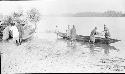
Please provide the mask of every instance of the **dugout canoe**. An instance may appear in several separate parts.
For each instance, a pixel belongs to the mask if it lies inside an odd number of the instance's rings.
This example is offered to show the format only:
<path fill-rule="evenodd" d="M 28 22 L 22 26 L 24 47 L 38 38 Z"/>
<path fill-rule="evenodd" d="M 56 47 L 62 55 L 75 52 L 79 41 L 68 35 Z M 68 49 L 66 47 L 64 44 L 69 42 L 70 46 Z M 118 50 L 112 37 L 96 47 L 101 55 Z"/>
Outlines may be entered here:
<path fill-rule="evenodd" d="M 111 38 L 108 39 L 100 37 L 95 37 L 95 43 L 104 44 L 108 44 L 117 42 L 122 40 L 120 40 Z M 76 37 L 76 41 L 81 42 L 89 42 L 90 38 L 90 36 L 77 35 Z M 66 34 L 67 33 L 58 32 L 58 35 L 64 39 L 70 40 L 69 36 L 68 38 Z"/>

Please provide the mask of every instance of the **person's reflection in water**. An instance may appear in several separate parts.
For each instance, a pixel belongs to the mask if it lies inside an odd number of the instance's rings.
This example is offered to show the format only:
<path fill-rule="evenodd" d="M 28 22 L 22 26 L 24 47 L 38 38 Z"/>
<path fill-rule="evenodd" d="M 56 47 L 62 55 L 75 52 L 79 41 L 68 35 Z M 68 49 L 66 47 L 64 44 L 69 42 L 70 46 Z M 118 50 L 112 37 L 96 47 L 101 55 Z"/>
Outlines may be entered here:
<path fill-rule="evenodd" d="M 69 41 L 67 41 L 67 48 L 69 49 L 68 54 L 70 56 L 74 56 L 77 51 L 77 48 L 76 43 L 71 44 L 71 42 Z"/>
<path fill-rule="evenodd" d="M 71 45 L 72 49 L 76 49 L 76 42 L 73 42 L 72 47 Z"/>
<path fill-rule="evenodd" d="M 108 55 L 110 53 L 110 49 L 111 51 L 112 49 L 118 52 L 120 50 L 114 47 L 115 46 L 111 46 L 108 44 L 97 44 L 93 45 L 95 44 L 90 44 L 90 48 L 89 46 L 91 54 L 95 54 L 95 50 L 93 50 L 97 47 L 101 47 L 99 48 L 104 49 L 104 54 Z"/>
<path fill-rule="evenodd" d="M 90 44 L 90 54 L 94 55 L 95 53 L 94 54 L 95 45 L 94 44 Z"/>
<path fill-rule="evenodd" d="M 118 49 L 117 49 L 113 46 L 112 46 L 105 44 L 105 46 L 104 44 L 102 48 L 104 49 L 104 53 L 107 55 L 110 53 L 109 50 L 113 50 L 112 49 L 118 52 L 120 50 Z"/>
<path fill-rule="evenodd" d="M 69 40 L 67 40 L 67 47 L 70 47 L 71 45 Z"/>
<path fill-rule="evenodd" d="M 110 46 L 110 45 L 105 44 L 103 48 L 104 50 L 104 52 L 107 56 L 109 54 Z"/>
<path fill-rule="evenodd" d="M 67 40 L 67 47 L 73 47 L 73 49 L 76 45 L 76 41 L 71 42 L 70 40 Z"/>
<path fill-rule="evenodd" d="M 113 46 L 108 45 L 110 44 L 97 44 L 99 45 L 95 45 L 95 47 L 101 47 L 99 48 L 104 49 L 104 54 L 108 55 L 110 52 L 110 50 L 113 50 L 117 52 L 120 50 L 118 49 Z"/>

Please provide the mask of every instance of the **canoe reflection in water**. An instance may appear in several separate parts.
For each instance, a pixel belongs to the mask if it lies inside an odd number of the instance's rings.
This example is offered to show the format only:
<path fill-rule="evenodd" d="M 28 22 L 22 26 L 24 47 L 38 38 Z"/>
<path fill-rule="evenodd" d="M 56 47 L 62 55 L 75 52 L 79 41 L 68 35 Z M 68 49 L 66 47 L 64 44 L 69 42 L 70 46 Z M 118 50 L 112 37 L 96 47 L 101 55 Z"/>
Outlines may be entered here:
<path fill-rule="evenodd" d="M 67 42 L 67 47 L 77 48 L 76 47 L 76 41 L 75 40 L 73 41 L 69 40 L 65 41 Z"/>
<path fill-rule="evenodd" d="M 92 55 L 97 54 L 102 51 L 103 49 L 104 51 L 103 50 L 104 53 L 104 54 L 108 55 L 109 54 L 111 50 L 118 52 L 120 50 L 118 49 L 114 46 L 112 46 L 109 44 L 102 44 L 98 43 L 92 44 L 88 42 L 79 42 L 75 41 L 72 43 L 71 44 L 70 40 L 62 39 L 61 38 L 56 41 L 63 41 L 67 44 L 67 48 L 68 47 L 75 50 L 76 49 L 77 49 L 77 47 L 81 46 L 85 46 L 85 48 L 89 48 L 90 52 L 90 54 L 94 54 Z M 77 43 L 79 44 L 81 45 L 77 45 Z M 77 50 L 77 51 L 78 51 L 79 50 Z"/>
<path fill-rule="evenodd" d="M 93 54 L 95 54 L 95 52 L 101 52 L 99 51 L 104 50 L 104 53 L 108 55 L 110 52 L 110 50 L 114 50 L 118 52 L 120 50 L 116 48 L 115 47 L 108 44 L 88 44 L 87 47 L 88 48 L 90 49 L 90 53 Z M 95 50 L 98 49 L 100 50 Z"/>
<path fill-rule="evenodd" d="M 80 43 L 81 45 L 85 45 L 87 49 L 88 47 L 90 50 L 90 54 L 92 54 L 93 55 L 98 53 L 102 51 L 103 50 L 104 50 L 104 54 L 108 55 L 109 54 L 111 50 L 118 52 L 120 50 L 118 49 L 114 46 L 112 46 L 109 44 L 92 44 L 84 42 L 85 43 Z M 74 42 L 71 46 L 71 44 L 68 40 L 67 42 L 67 46 L 73 48 L 71 49 L 75 49 L 77 47 L 76 43 L 78 42 Z"/>

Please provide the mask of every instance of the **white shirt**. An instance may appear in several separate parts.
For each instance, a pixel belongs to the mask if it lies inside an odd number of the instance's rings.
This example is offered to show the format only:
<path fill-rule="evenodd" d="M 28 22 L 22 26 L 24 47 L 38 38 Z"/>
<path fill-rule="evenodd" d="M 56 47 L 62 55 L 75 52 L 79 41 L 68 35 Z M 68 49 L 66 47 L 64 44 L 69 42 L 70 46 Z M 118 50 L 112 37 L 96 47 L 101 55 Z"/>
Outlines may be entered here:
<path fill-rule="evenodd" d="M 17 37 L 19 37 L 19 32 L 16 26 L 12 26 L 10 29 L 12 32 L 14 38 Z"/>

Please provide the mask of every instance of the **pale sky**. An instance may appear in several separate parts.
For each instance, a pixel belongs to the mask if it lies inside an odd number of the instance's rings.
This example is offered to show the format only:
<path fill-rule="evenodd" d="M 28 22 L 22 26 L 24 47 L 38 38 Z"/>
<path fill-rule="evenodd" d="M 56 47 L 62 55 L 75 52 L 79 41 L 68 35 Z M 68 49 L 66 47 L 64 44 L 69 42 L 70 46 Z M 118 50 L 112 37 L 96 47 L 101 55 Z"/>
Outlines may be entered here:
<path fill-rule="evenodd" d="M 69 13 L 84 12 L 88 11 L 101 12 L 108 10 L 124 11 L 125 11 L 125 0 L 39 0 L 35 1 L 9 1 L 3 2 L 5 1 L 0 2 L 0 13 L 3 13 L 4 11 L 4 15 L 6 13 L 10 13 L 10 12 L 15 10 L 15 9 L 19 10 L 17 9 L 24 9 L 22 10 L 28 9 L 34 7 L 38 8 L 43 15 L 46 14 L 46 15 L 51 14 L 56 14 Z"/>

